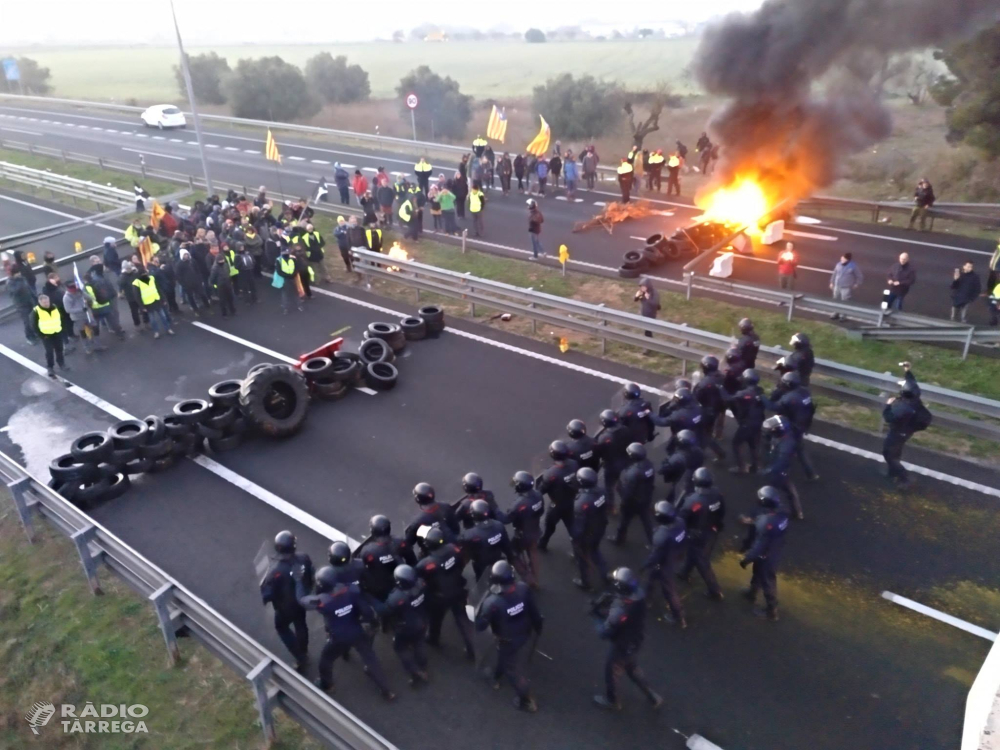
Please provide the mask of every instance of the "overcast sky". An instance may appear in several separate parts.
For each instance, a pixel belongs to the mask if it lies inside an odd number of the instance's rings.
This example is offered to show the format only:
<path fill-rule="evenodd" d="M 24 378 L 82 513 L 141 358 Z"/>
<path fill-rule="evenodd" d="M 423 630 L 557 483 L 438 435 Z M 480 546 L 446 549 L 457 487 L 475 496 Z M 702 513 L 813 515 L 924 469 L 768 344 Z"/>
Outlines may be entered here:
<path fill-rule="evenodd" d="M 534 25 L 544 29 L 564 25 L 576 25 L 624 29 L 661 26 L 673 21 L 696 22 L 736 10 L 754 10 L 762 0 L 700 0 L 695 3 L 633 0 L 621 6 L 604 0 L 501 0 L 497 3 L 462 0 L 297 0 L 281 3 L 270 0 L 174 0 L 185 44 L 198 45 L 253 43 L 316 43 L 389 38 L 395 29 L 408 29 L 426 23 L 521 31 Z M 0 47 L 36 44 L 65 45 L 109 43 L 158 44 L 172 42 L 173 34 L 167 0 L 0 0 Z"/>

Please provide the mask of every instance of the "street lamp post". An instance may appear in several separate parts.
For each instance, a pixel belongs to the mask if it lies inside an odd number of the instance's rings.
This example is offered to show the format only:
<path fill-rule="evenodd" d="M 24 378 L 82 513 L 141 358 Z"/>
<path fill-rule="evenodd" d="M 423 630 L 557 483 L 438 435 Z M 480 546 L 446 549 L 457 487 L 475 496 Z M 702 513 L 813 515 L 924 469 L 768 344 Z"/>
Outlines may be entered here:
<path fill-rule="evenodd" d="M 196 136 L 205 178 L 207 194 L 210 195 L 214 193 L 204 146 L 202 130 L 195 99 L 187 57 L 184 48 L 176 16 L 173 0 L 169 1 L 178 44 L 182 74 L 184 79 L 190 107 L 195 126 Z"/>

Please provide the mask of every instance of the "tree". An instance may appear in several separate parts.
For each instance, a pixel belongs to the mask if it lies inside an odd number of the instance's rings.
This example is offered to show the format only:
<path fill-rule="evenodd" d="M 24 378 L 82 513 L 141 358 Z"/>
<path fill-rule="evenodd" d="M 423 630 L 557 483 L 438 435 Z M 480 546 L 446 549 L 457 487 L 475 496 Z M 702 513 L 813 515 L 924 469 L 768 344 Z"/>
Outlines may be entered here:
<path fill-rule="evenodd" d="M 410 111 L 404 102 L 409 93 L 417 94 L 419 105 L 414 114 L 418 137 L 433 139 L 438 137 L 461 138 L 471 117 L 471 96 L 462 94 L 456 81 L 449 77 L 442 77 L 435 73 L 425 64 L 409 72 L 400 82 L 396 89 L 399 98 L 401 115 L 407 122 L 410 118 Z"/>
<path fill-rule="evenodd" d="M 643 145 L 644 138 L 650 134 L 659 130 L 659 120 L 664 108 L 675 108 L 680 106 L 681 98 L 673 93 L 669 85 L 665 82 L 660 82 L 655 90 L 650 93 L 642 94 L 633 94 L 625 101 L 622 107 L 627 117 L 634 144 L 641 149 Z M 635 105 L 640 103 L 647 99 L 649 108 L 647 117 L 636 122 L 636 116 Z"/>
<path fill-rule="evenodd" d="M 49 82 L 51 75 L 49 69 L 41 67 L 35 59 L 20 56 L 17 60 L 20 76 L 20 84 L 16 81 L 8 82 L 5 77 L 0 78 L 0 90 L 11 93 L 23 93 L 27 95 L 44 95 L 50 93 L 52 88 Z M 5 59 L 12 56 L 0 55 L 0 59 Z"/>
<path fill-rule="evenodd" d="M 542 43 L 546 42 L 546 34 L 539 29 L 535 28 L 529 28 L 524 35 L 525 40 L 529 43 Z"/>
<path fill-rule="evenodd" d="M 305 76 L 312 89 L 327 103 L 348 103 L 366 99 L 370 93 L 369 74 L 357 64 L 348 65 L 346 56 L 333 57 L 329 52 L 322 52 L 310 58 L 305 65 Z"/>
<path fill-rule="evenodd" d="M 404 42 L 405 38 L 405 32 L 402 30 L 395 30 L 392 35 L 392 41 L 398 43 Z"/>
<path fill-rule="evenodd" d="M 548 120 L 556 137 L 563 138 L 578 138 L 599 137 L 612 128 L 620 118 L 622 93 L 615 84 L 598 81 L 588 75 L 575 80 L 568 72 L 547 81 L 544 86 L 535 87 L 533 94 L 533 109 Z"/>
<path fill-rule="evenodd" d="M 305 78 L 299 69 L 276 56 L 253 59 L 241 59 L 226 84 L 226 91 L 235 117 L 289 121 L 314 115 L 319 111 L 319 103 L 309 90 Z"/>
<path fill-rule="evenodd" d="M 935 100 L 948 102 L 947 122 L 949 127 L 948 140 L 952 142 L 962 141 L 982 151 L 992 160 L 1000 155 L 1000 53 L 1000 22 L 949 49 L 935 53 L 935 58 L 944 62 L 951 74 L 950 78 L 938 79 L 930 89 Z"/>
<path fill-rule="evenodd" d="M 650 28 L 641 28 L 636 32 L 638 39 L 644 39 L 650 37 L 654 35 L 654 30 Z"/>
<path fill-rule="evenodd" d="M 219 56 L 213 52 L 187 57 L 195 99 L 199 102 L 209 104 L 225 104 L 224 84 L 231 72 L 230 66 L 225 58 Z M 187 91 L 181 67 L 178 65 L 173 67 L 175 78 L 182 97 L 187 98 Z"/>

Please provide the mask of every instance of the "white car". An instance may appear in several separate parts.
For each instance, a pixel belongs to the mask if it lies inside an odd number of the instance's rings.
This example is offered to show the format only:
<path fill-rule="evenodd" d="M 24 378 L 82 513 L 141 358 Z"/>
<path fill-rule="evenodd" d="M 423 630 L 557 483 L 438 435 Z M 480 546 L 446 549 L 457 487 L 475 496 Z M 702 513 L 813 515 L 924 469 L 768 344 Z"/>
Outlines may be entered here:
<path fill-rule="evenodd" d="M 184 114 L 175 105 L 153 105 L 146 109 L 140 116 L 142 121 L 146 127 L 158 127 L 159 129 L 174 128 L 182 128 L 186 127 L 186 120 Z"/>

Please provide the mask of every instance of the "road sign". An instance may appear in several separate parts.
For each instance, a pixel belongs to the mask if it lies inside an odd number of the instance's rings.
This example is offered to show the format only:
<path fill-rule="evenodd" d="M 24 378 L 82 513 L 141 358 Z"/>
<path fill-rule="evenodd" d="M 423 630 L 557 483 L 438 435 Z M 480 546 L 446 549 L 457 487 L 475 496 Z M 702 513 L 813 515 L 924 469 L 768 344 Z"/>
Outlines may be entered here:
<path fill-rule="evenodd" d="M 6 81 L 19 81 L 20 79 L 19 67 L 17 61 L 13 58 L 5 58 L 3 61 L 3 68 Z"/>
<path fill-rule="evenodd" d="M 418 105 L 418 99 L 417 94 L 411 93 L 406 96 L 406 104 L 411 110 L 415 109 Z"/>

